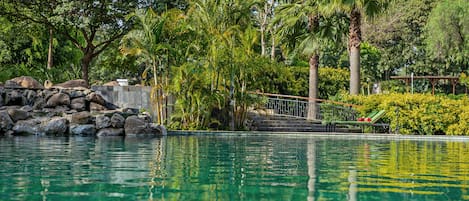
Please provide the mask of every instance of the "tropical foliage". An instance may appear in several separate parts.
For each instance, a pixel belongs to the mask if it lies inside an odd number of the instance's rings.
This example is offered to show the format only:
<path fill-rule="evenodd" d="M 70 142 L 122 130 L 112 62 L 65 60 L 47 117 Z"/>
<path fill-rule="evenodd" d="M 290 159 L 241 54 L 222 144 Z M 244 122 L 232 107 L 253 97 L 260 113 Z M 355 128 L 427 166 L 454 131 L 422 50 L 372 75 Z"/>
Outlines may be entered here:
<path fill-rule="evenodd" d="M 444 0 L 437 4 L 430 14 L 428 21 L 426 25 L 427 33 L 426 41 L 428 45 L 427 48 L 431 58 L 444 64 L 442 68 L 449 72 L 458 73 L 464 70 L 467 70 L 469 66 L 469 14 L 469 5 L 467 1 L 461 0 Z"/>
<path fill-rule="evenodd" d="M 393 92 L 403 92 L 402 83 L 388 80 L 394 75 L 461 75 L 465 84 L 464 77 L 468 72 L 468 47 L 467 3 L 462 0 L 356 0 L 352 1 L 330 0 L 285 1 L 281 0 L 186 0 L 170 1 L 166 0 L 112 1 L 83 1 L 69 0 L 47 1 L 23 1 L 8 0 L 0 2 L 0 81 L 23 75 L 31 75 L 41 81 L 48 79 L 56 83 L 69 79 L 84 78 L 97 85 L 118 78 L 129 78 L 130 83 L 153 86 L 153 101 L 158 111 L 158 121 L 165 124 L 169 118 L 165 112 L 174 104 L 172 128 L 183 129 L 243 129 L 247 108 L 263 101 L 249 93 L 255 91 L 305 96 L 324 99 L 337 98 L 341 92 L 347 91 L 351 94 L 370 94 L 375 83 L 382 83 L 382 89 Z M 450 124 L 443 123 L 446 127 L 430 127 L 433 133 L 440 130 L 451 134 Z M 427 90 L 430 83 L 419 83 L 419 92 Z M 412 128 L 409 132 L 431 132 Z"/>
<path fill-rule="evenodd" d="M 386 110 L 385 121 L 391 123 L 391 128 L 394 130 L 398 129 L 398 133 L 407 134 L 432 135 L 440 134 L 457 135 L 467 135 L 469 132 L 469 125 L 467 124 L 469 115 L 469 98 L 465 97 L 457 99 L 453 99 L 443 96 L 435 96 L 428 94 L 403 94 L 395 93 L 393 94 L 386 94 L 366 96 L 351 96 L 345 95 L 342 97 L 344 101 L 363 106 L 357 108 L 364 116 L 374 110 Z"/>

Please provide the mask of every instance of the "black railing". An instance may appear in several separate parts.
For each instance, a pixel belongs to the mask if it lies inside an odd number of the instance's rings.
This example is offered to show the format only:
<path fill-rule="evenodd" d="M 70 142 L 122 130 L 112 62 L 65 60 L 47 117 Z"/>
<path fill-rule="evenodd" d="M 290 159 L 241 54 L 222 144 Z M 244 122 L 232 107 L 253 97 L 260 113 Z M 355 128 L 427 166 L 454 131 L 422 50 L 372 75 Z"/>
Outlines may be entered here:
<path fill-rule="evenodd" d="M 309 119 L 324 120 L 330 121 L 331 120 L 356 120 L 358 113 L 353 107 L 357 106 L 349 104 L 332 101 L 317 99 L 312 101 L 308 98 L 304 97 L 292 96 L 275 94 L 257 93 L 257 94 L 265 96 L 267 99 L 264 109 L 270 110 L 272 115 L 285 116 L 308 119 L 308 113 L 312 113 Z M 315 107 L 312 105 L 315 104 Z"/>

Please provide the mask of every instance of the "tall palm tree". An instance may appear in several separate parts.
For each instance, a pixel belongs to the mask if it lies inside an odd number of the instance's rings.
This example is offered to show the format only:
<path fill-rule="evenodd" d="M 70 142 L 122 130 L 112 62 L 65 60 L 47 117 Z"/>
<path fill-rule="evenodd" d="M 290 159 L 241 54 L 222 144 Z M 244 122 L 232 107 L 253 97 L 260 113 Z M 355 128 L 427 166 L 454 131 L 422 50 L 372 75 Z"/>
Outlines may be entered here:
<path fill-rule="evenodd" d="M 328 0 L 327 6 L 323 6 L 325 13 L 331 13 L 340 12 L 344 13 L 348 15 L 350 21 L 349 28 L 349 42 L 348 46 L 349 48 L 350 70 L 350 94 L 355 95 L 359 94 L 360 88 L 360 46 L 362 37 L 361 28 L 361 24 L 362 16 L 369 17 L 373 16 L 379 13 L 385 9 L 390 0 Z"/>
<path fill-rule="evenodd" d="M 309 96 L 308 119 L 315 119 L 317 114 L 316 107 L 316 100 L 318 97 L 318 77 L 319 55 L 319 47 L 321 42 L 324 38 L 320 29 L 319 23 L 321 18 L 320 7 L 319 1 L 315 0 L 300 0 L 280 5 L 276 11 L 272 26 L 280 26 L 277 30 L 277 36 L 284 45 L 284 49 L 307 56 L 309 60 Z"/>

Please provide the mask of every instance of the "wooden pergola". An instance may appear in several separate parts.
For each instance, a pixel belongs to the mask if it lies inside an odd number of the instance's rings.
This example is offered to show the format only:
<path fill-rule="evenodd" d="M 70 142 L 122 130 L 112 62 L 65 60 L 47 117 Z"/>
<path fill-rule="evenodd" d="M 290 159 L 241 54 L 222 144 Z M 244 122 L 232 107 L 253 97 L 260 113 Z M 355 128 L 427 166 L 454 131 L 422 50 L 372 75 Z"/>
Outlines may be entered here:
<path fill-rule="evenodd" d="M 410 76 L 392 76 L 389 78 L 394 79 L 402 80 L 407 84 L 405 85 L 409 85 L 410 84 L 412 79 L 425 79 L 429 80 L 432 86 L 432 93 L 434 96 L 435 92 L 435 87 L 438 81 L 441 80 L 446 80 L 451 81 L 453 94 L 455 94 L 456 89 L 456 85 L 457 85 L 459 81 L 459 77 L 453 76 L 413 76 L 413 78 Z"/>

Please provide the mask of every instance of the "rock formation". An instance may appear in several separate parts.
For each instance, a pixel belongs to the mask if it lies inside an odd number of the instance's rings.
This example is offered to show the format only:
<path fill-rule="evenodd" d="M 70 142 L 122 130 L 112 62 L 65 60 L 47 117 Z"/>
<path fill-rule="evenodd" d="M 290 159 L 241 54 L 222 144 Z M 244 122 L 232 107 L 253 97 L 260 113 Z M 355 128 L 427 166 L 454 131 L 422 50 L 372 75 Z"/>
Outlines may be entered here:
<path fill-rule="evenodd" d="M 4 86 L 0 86 L 0 135 L 43 135 L 66 136 L 70 135 L 87 136 L 114 136 L 165 135 L 166 131 L 163 127 L 152 123 L 150 115 L 138 114 L 138 110 L 129 108 L 120 109 L 113 104 L 106 101 L 102 96 L 87 88 L 83 84 L 82 80 L 74 80 L 60 84 L 49 86 L 45 88 L 38 82 L 30 77 L 19 77 L 7 81 Z"/>

